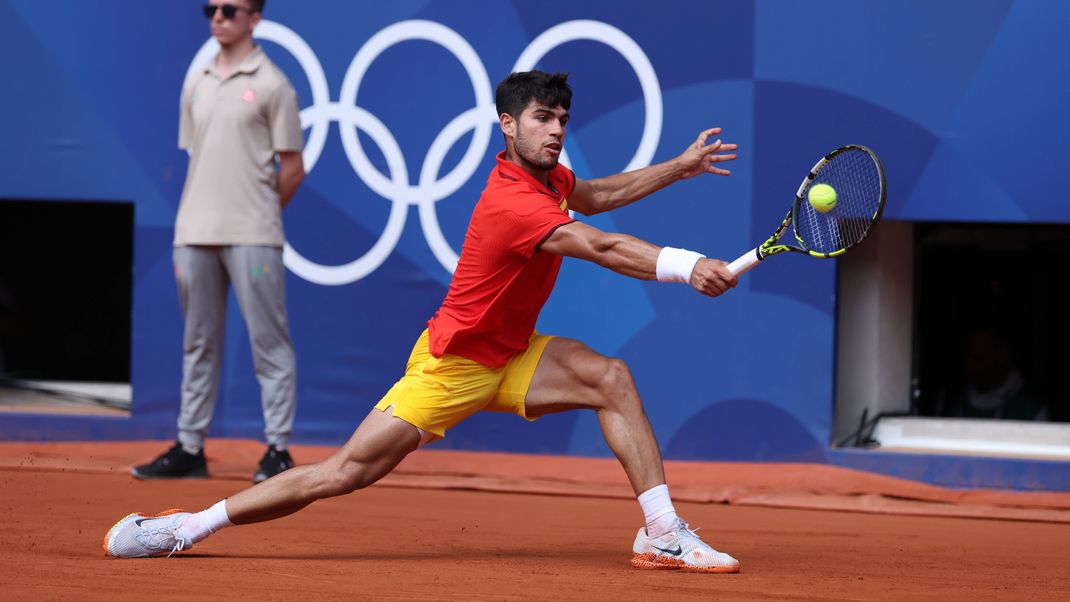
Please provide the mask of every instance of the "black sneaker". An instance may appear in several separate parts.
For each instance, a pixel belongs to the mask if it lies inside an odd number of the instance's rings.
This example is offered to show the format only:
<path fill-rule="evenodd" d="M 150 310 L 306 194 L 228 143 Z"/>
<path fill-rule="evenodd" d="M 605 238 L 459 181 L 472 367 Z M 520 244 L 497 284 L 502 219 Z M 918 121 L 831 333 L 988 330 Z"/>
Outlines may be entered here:
<path fill-rule="evenodd" d="M 191 454 L 185 451 L 177 441 L 174 446 L 149 464 L 141 465 L 132 469 L 131 474 L 135 477 L 141 479 L 169 479 L 208 478 L 205 455 L 203 449 L 197 454 Z"/>
<path fill-rule="evenodd" d="M 294 463 L 288 451 L 289 450 L 277 450 L 274 445 L 269 445 L 267 450 L 262 458 L 260 462 L 260 467 L 253 479 L 254 483 L 259 483 L 293 467 Z"/>

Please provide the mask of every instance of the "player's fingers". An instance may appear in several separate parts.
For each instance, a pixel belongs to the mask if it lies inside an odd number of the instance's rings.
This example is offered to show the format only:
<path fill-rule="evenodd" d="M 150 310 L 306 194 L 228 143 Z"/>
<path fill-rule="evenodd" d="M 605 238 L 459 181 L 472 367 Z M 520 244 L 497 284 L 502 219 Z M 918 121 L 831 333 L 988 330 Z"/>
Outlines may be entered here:
<path fill-rule="evenodd" d="M 716 264 L 716 274 L 720 280 L 724 283 L 725 289 L 737 287 L 738 282 L 737 276 L 728 269 L 728 264 L 721 260 L 717 260 Z"/>
<path fill-rule="evenodd" d="M 735 160 L 737 157 L 737 155 L 733 153 L 731 154 L 724 154 L 710 155 L 706 158 L 711 162 L 721 162 Z"/>
<path fill-rule="evenodd" d="M 737 283 L 737 279 L 728 268 L 724 261 L 710 258 L 708 262 L 703 260 L 701 271 L 697 271 L 697 280 L 696 289 L 703 294 L 712 297 L 716 297 L 735 287 Z"/>
<path fill-rule="evenodd" d="M 714 297 L 718 296 L 727 290 L 727 284 L 716 271 L 704 282 L 703 292 L 709 296 Z"/>
<path fill-rule="evenodd" d="M 699 146 L 705 145 L 705 142 L 709 136 L 720 134 L 723 129 L 719 127 L 715 127 L 703 131 L 699 135 L 696 140 Z"/>
<path fill-rule="evenodd" d="M 720 153 L 736 151 L 738 149 L 738 145 L 733 143 L 724 143 L 719 139 L 715 142 L 701 148 L 701 152 L 705 155 L 709 155 L 715 153 Z"/>
<path fill-rule="evenodd" d="M 702 156 L 706 156 L 712 153 L 716 152 L 720 149 L 722 145 L 722 141 L 719 139 L 709 145 L 701 146 L 697 149 Z"/>
<path fill-rule="evenodd" d="M 731 171 L 726 169 L 720 168 L 712 164 L 708 165 L 706 171 L 713 174 L 717 175 L 726 176 L 731 175 Z"/>

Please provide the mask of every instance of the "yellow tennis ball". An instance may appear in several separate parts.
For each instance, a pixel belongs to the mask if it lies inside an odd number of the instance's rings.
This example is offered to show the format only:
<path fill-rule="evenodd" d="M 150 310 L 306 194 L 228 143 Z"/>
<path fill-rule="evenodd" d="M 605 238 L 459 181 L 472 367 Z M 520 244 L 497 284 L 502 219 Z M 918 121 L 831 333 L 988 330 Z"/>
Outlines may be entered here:
<path fill-rule="evenodd" d="M 837 194 L 834 188 L 826 184 L 816 184 L 809 189 L 808 194 L 808 200 L 812 207 L 816 210 L 823 213 L 830 211 L 835 207 L 837 200 Z"/>

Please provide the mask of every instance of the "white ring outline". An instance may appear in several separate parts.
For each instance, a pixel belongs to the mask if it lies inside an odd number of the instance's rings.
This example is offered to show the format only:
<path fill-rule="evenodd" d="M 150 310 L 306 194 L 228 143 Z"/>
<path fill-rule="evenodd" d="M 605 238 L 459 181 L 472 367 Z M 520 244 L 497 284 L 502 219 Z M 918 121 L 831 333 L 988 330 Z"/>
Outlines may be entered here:
<path fill-rule="evenodd" d="M 621 30 L 600 21 L 588 20 L 576 20 L 562 23 L 548 29 L 533 40 L 517 59 L 512 71 L 517 72 L 532 70 L 542 58 L 552 50 L 568 42 L 582 40 L 588 40 L 600 42 L 612 48 L 622 55 L 637 75 L 644 96 L 645 116 L 643 132 L 637 150 L 632 159 L 622 171 L 626 172 L 650 165 L 656 151 L 662 127 L 663 107 L 660 85 L 655 71 L 649 59 L 638 44 Z M 562 151 L 562 160 L 566 156 Z"/>
<path fill-rule="evenodd" d="M 463 37 L 453 30 L 441 24 L 424 20 L 410 20 L 397 23 L 380 30 L 363 45 L 354 57 L 344 77 L 339 102 L 356 105 L 359 86 L 371 63 L 390 47 L 403 41 L 422 40 L 436 43 L 449 51 L 459 60 L 469 76 L 477 106 L 453 119 L 434 139 L 424 160 L 416 187 L 387 182 L 367 159 L 354 129 L 346 127 L 340 130 L 343 146 L 351 165 L 365 183 L 384 198 L 392 199 L 395 204 L 418 204 L 422 229 L 430 248 L 442 266 L 452 273 L 459 257 L 446 240 L 437 220 L 434 204 L 454 193 L 469 180 L 478 168 L 488 147 L 493 124 L 497 119 L 490 79 L 479 56 Z M 475 130 L 468 149 L 456 167 L 442 179 L 435 179 L 447 152 L 468 130 Z"/>
<path fill-rule="evenodd" d="M 311 172 L 325 147 L 330 121 L 338 121 L 343 146 L 351 167 L 367 186 L 393 204 L 384 231 L 373 247 L 358 259 L 342 265 L 326 266 L 304 258 L 288 242 L 284 243 L 284 265 L 304 280 L 323 285 L 342 285 L 361 280 L 382 265 L 401 239 L 409 205 L 416 204 L 424 236 L 436 258 L 452 274 L 459 257 L 444 237 L 434 204 L 451 195 L 470 180 L 487 150 L 493 124 L 497 122 L 490 79 L 477 53 L 459 33 L 441 24 L 425 20 L 406 20 L 385 27 L 362 45 L 348 67 L 337 104 L 330 101 L 326 77 L 315 53 L 297 33 L 276 22 L 262 20 L 254 32 L 255 37 L 277 43 L 293 55 L 308 79 L 314 104 L 300 111 L 302 129 L 312 128 L 302 154 L 307 173 Z M 422 164 L 417 185 L 411 185 L 403 152 L 390 131 L 378 118 L 356 105 L 360 83 L 372 62 L 393 45 L 410 39 L 434 42 L 451 52 L 463 64 L 472 84 L 477 105 L 454 118 L 434 139 Z M 640 46 L 622 31 L 601 21 L 575 20 L 553 26 L 534 39 L 519 56 L 512 71 L 530 71 L 548 52 L 569 41 L 590 40 L 608 45 L 623 56 L 638 76 L 644 99 L 645 119 L 639 146 L 624 171 L 631 171 L 651 164 L 660 136 L 663 114 L 661 90 L 654 68 Z M 388 163 L 389 179 L 370 163 L 355 132 L 362 129 L 379 147 Z M 436 177 L 447 153 L 466 132 L 473 131 L 473 139 L 459 163 L 442 178 Z M 210 38 L 199 50 L 189 66 L 187 77 L 210 60 L 219 50 L 218 42 Z M 560 159 L 567 167 L 570 163 L 563 148 Z"/>

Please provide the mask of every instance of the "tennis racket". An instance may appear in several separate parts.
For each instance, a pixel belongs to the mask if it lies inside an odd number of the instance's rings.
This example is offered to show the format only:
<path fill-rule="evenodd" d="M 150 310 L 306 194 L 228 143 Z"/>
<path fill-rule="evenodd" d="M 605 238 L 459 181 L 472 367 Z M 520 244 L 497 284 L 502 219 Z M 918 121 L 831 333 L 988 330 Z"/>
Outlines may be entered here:
<path fill-rule="evenodd" d="M 768 257 L 786 251 L 797 252 L 820 258 L 830 258 L 842 255 L 865 239 L 874 228 L 882 213 L 886 196 L 886 178 L 880 160 L 871 149 L 859 145 L 849 145 L 834 150 L 818 161 L 800 185 L 794 201 L 784 220 L 772 235 L 758 247 L 744 254 L 727 267 L 736 276 L 743 274 Z M 836 191 L 836 205 L 828 212 L 819 212 L 807 200 L 807 193 L 814 184 L 827 184 Z M 789 227 L 794 235 L 794 242 L 781 241 Z"/>

